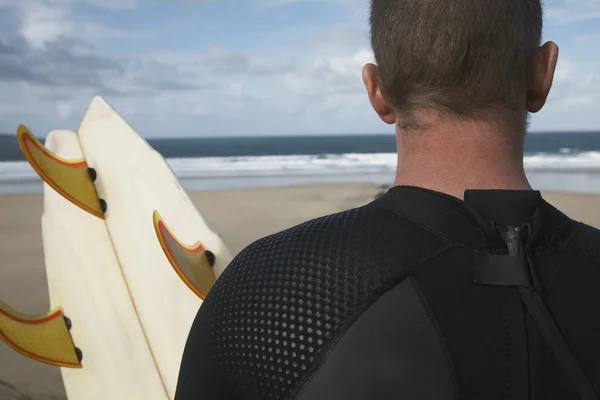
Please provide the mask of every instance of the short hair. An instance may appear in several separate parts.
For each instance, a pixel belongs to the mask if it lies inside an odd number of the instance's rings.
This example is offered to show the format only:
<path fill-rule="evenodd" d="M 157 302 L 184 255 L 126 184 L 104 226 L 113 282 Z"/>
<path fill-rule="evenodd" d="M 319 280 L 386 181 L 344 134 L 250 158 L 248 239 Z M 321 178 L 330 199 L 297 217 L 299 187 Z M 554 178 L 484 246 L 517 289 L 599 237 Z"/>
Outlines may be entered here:
<path fill-rule="evenodd" d="M 380 75 L 380 85 L 385 95 L 397 112 L 409 114 L 418 109 L 434 110 L 448 115 L 467 117 L 489 109 L 518 112 L 523 108 L 526 90 L 533 78 L 536 55 L 541 42 L 542 28 L 542 6 L 540 0 L 371 0 L 370 24 L 371 28 L 371 43 Z"/>

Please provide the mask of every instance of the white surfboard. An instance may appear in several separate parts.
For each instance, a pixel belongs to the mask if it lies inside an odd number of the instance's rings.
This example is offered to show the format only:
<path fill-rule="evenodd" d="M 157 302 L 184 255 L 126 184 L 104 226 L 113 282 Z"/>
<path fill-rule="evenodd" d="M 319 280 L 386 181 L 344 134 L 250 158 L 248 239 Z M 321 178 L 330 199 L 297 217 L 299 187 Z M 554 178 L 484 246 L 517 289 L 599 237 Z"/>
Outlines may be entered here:
<path fill-rule="evenodd" d="M 81 369 L 61 368 L 68 399 L 103 399 L 168 399 L 167 394 L 154 363 L 152 354 L 134 307 L 110 238 L 103 220 L 83 210 L 67 200 L 46 183 L 44 189 L 44 209 L 42 219 L 43 241 L 51 307 L 60 306 L 72 323 L 71 333 L 75 344 L 81 351 L 83 356 Z M 76 133 L 71 131 L 52 131 L 45 142 L 47 149 L 64 159 L 75 160 L 83 158 Z"/>
<path fill-rule="evenodd" d="M 45 181 L 44 242 L 52 304 L 61 304 L 66 315 L 71 318 L 73 344 L 82 350 L 84 359 L 80 370 L 62 370 L 70 400 L 105 399 L 173 399 L 183 350 L 193 320 L 202 300 L 232 258 L 222 240 L 210 227 L 191 201 L 164 159 L 156 152 L 101 97 L 95 97 L 77 133 L 65 131 L 51 134 L 47 142 L 60 156 L 46 151 L 26 128 L 20 126 L 18 137 L 27 159 Z"/>
<path fill-rule="evenodd" d="M 153 217 L 155 210 L 161 215 L 175 237 L 182 243 L 193 244 L 200 240 L 203 246 L 215 254 L 216 262 L 213 269 L 218 277 L 231 260 L 230 253 L 221 239 L 208 225 L 191 200 L 162 156 L 148 145 L 129 125 L 121 116 L 100 97 L 96 96 L 83 120 L 78 133 L 83 152 L 89 167 L 97 171 L 96 187 L 99 197 L 105 200 L 107 205 L 105 220 L 138 312 L 160 372 L 170 396 L 174 396 L 179 368 L 187 336 L 201 300 L 174 271 L 157 240 Z"/>

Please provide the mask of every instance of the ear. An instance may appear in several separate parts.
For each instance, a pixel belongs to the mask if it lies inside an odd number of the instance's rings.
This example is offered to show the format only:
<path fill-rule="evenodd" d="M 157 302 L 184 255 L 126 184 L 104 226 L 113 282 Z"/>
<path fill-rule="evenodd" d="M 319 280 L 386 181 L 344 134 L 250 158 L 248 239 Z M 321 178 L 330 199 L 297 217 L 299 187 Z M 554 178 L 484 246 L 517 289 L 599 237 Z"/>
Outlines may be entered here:
<path fill-rule="evenodd" d="M 526 104 L 528 112 L 535 113 L 541 110 L 545 104 L 552 85 L 558 58 L 559 48 L 554 42 L 548 42 L 539 48 L 536 60 L 534 77 L 527 92 Z"/>
<path fill-rule="evenodd" d="M 370 63 L 364 66 L 362 74 L 363 79 L 368 95 L 369 99 L 374 110 L 385 123 L 392 124 L 396 123 L 396 116 L 394 110 L 390 105 L 383 95 L 379 81 L 379 74 L 378 67 L 374 64 Z"/>

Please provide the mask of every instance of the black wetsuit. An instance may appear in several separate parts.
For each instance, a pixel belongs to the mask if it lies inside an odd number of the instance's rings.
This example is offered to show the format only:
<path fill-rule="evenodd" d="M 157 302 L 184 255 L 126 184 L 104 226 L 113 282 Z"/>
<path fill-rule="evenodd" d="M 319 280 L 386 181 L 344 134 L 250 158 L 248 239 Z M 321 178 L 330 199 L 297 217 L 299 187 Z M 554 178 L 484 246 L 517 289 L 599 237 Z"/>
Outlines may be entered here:
<path fill-rule="evenodd" d="M 364 207 L 316 219 L 258 241 L 241 252 L 220 277 L 203 304 L 192 327 L 183 358 L 175 400 L 256 399 L 343 400 L 428 399 L 490 400 L 501 399 L 596 399 L 600 389 L 600 231 L 569 219 L 533 191 L 466 191 L 464 202 L 439 193 L 411 187 L 392 188 L 385 196 Z"/>

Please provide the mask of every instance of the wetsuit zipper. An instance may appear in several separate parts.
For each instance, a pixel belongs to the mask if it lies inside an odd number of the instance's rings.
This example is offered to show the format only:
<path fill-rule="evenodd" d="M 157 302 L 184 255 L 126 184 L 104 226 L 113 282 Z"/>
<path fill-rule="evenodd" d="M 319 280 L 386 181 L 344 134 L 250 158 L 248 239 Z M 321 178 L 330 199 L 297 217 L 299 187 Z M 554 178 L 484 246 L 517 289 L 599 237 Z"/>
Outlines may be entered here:
<path fill-rule="evenodd" d="M 599 400 L 598 396 L 570 350 L 554 320 L 541 298 L 540 291 L 542 287 L 537 275 L 532 258 L 529 254 L 525 254 L 524 245 L 528 239 L 527 235 L 531 230 L 529 226 L 523 227 L 511 227 L 500 235 L 508 247 L 509 255 L 522 257 L 526 260 L 532 280 L 532 286 L 519 286 L 518 290 L 528 313 L 536 323 L 545 340 L 559 362 L 563 370 L 570 379 L 578 392 L 582 400 Z M 532 393 L 532 388 L 530 384 L 530 393 Z"/>

